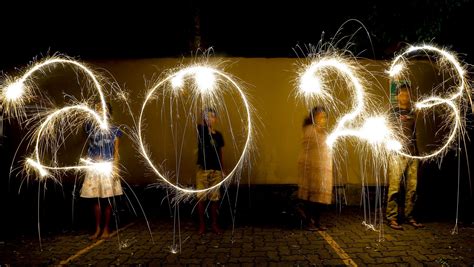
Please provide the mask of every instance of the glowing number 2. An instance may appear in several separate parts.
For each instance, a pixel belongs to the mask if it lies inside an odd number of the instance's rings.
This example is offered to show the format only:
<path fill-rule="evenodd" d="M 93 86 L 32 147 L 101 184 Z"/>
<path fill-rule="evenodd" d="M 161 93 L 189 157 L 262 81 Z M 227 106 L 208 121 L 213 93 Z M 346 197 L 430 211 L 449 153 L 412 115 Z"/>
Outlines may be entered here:
<path fill-rule="evenodd" d="M 355 119 L 365 110 L 364 99 L 364 88 L 356 73 L 357 67 L 347 60 L 339 57 L 326 56 L 314 61 L 308 66 L 300 77 L 299 82 L 299 94 L 308 99 L 319 99 L 321 103 L 328 105 L 334 104 L 333 99 L 324 82 L 323 76 L 327 74 L 327 69 L 333 68 L 344 75 L 347 83 L 351 83 L 354 88 L 354 94 L 352 107 L 351 111 L 340 118 L 335 127 L 328 136 L 326 142 L 328 146 L 333 147 L 338 138 L 345 136 L 354 136 L 365 140 L 373 144 L 379 144 L 384 143 L 388 146 L 392 145 L 391 135 L 383 117 L 371 117 L 366 119 L 362 127 L 357 129 L 348 127 L 349 123 L 354 123 Z"/>
<path fill-rule="evenodd" d="M 3 100 L 6 105 L 13 108 L 17 103 L 22 104 L 33 94 L 32 86 L 29 81 L 35 73 L 43 69 L 52 65 L 71 65 L 80 69 L 90 78 L 99 94 L 100 100 L 102 107 L 102 114 L 99 114 L 93 109 L 84 104 L 79 104 L 71 106 L 67 106 L 50 113 L 35 132 L 35 143 L 33 156 L 25 161 L 29 166 L 32 167 L 39 173 L 39 179 L 44 179 L 48 177 L 56 179 L 49 171 L 59 171 L 76 170 L 94 168 L 95 165 L 83 159 L 80 160 L 86 164 L 82 165 L 58 167 L 46 166 L 42 164 L 40 153 L 40 143 L 41 139 L 49 135 L 54 134 L 55 128 L 50 126 L 72 114 L 85 113 L 91 115 L 101 130 L 108 131 L 108 118 L 105 97 L 100 83 L 92 71 L 84 65 L 76 61 L 65 58 L 54 57 L 35 64 L 29 69 L 19 78 L 10 83 L 2 90 Z"/>

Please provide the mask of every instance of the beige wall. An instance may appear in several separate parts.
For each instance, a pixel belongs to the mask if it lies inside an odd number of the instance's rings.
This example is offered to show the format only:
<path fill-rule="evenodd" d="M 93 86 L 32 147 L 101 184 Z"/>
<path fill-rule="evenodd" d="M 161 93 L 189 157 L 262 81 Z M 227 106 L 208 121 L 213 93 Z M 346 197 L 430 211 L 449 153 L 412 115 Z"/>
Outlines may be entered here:
<path fill-rule="evenodd" d="M 294 184 L 297 179 L 297 160 L 300 149 L 301 127 L 302 121 L 307 112 L 302 102 L 296 100 L 294 96 L 297 60 L 285 58 L 225 58 L 225 71 L 240 79 L 255 109 L 255 120 L 257 128 L 255 152 L 252 157 L 252 169 L 250 183 L 257 184 Z M 129 102 L 136 118 L 146 91 L 152 81 L 169 68 L 178 67 L 184 59 L 159 59 L 127 60 L 113 61 L 99 61 L 89 62 L 96 67 L 103 68 L 112 74 L 120 85 L 129 92 Z M 135 149 L 129 137 L 123 137 L 121 143 L 121 162 L 128 172 L 123 175 L 131 183 L 153 183 L 157 178 L 147 170 L 145 164 Z M 354 148 L 359 142 L 346 142 L 348 155 L 340 165 L 339 172 L 343 183 L 358 184 L 365 178 L 370 183 L 374 183 L 374 172 L 368 164 L 367 171 L 361 172 L 360 168 L 366 163 L 367 155 L 355 155 Z M 381 109 L 388 109 L 388 79 L 384 72 L 388 63 L 380 61 L 360 61 L 373 74 L 364 77 L 375 85 L 368 89 L 373 94 L 374 100 L 379 101 Z M 194 175 L 195 161 L 195 138 L 189 134 L 184 144 L 182 161 L 180 167 L 182 183 L 191 183 Z M 170 142 L 164 142 L 158 132 L 165 136 L 168 125 L 163 126 L 156 123 L 148 123 L 147 134 L 151 151 L 159 158 L 161 149 L 168 145 L 167 150 L 171 149 Z M 422 91 L 432 87 L 436 77 L 433 71 L 427 71 L 426 62 L 416 63 L 414 83 L 415 87 L 419 85 Z M 114 119 L 117 123 L 133 126 L 133 120 L 116 100 L 113 104 L 114 110 Z M 231 147 L 228 133 L 224 130 L 226 141 L 225 154 L 227 169 L 236 159 Z M 147 114 L 153 117 L 157 111 L 150 109 Z M 174 156 L 166 164 L 175 166 Z M 68 92 L 67 82 L 61 82 L 65 91 Z M 349 100 L 341 93 L 340 98 L 342 102 Z M 235 112 L 231 111 L 231 118 L 237 118 Z M 241 147 L 242 142 L 238 140 L 236 144 Z M 54 79 L 50 78 L 50 82 L 54 84 Z M 329 121 L 333 122 L 335 118 L 331 117 Z M 233 125 L 238 128 L 243 126 Z M 78 147 L 81 141 L 77 141 Z"/>

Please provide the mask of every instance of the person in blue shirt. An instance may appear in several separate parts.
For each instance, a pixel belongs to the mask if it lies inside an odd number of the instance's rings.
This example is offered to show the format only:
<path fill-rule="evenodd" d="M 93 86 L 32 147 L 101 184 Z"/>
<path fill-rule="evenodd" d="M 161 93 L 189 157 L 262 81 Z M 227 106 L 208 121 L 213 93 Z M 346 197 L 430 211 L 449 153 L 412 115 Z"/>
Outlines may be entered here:
<path fill-rule="evenodd" d="M 117 126 L 110 125 L 108 130 L 105 131 L 88 123 L 85 128 L 88 138 L 89 143 L 87 152 L 89 160 L 95 163 L 105 164 L 105 170 L 110 169 L 110 173 L 93 169 L 88 169 L 86 173 L 81 191 L 81 197 L 91 199 L 95 198 L 98 202 L 94 202 L 94 211 L 96 223 L 96 230 L 90 239 L 97 239 L 99 236 L 104 239 L 110 237 L 110 230 L 109 228 L 112 209 L 112 197 L 122 195 L 123 193 L 120 180 L 114 173 L 117 169 L 119 154 L 119 139 L 123 134 Z M 105 216 L 103 231 L 100 229 L 101 224 L 102 210 L 104 210 Z M 98 113 L 102 113 L 102 105 L 96 104 L 96 109 Z M 111 104 L 107 103 L 109 119 L 112 111 Z"/>

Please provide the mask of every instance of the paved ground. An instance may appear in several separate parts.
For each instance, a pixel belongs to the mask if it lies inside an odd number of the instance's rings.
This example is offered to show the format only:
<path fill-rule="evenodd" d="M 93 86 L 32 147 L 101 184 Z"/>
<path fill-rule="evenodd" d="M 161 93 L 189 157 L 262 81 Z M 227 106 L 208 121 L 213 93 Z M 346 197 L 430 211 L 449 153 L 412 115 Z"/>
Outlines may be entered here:
<path fill-rule="evenodd" d="M 173 220 L 155 219 L 150 220 L 154 241 L 152 242 L 145 223 L 141 220 L 122 225 L 119 235 L 105 241 L 93 242 L 88 240 L 88 232 L 69 232 L 54 234 L 43 233 L 43 252 L 39 248 L 38 238 L 20 237 L 0 243 L 0 264 L 55 264 L 66 263 L 82 265 L 92 264 L 101 265 L 122 264 L 169 265 L 223 265 L 227 266 L 248 265 L 360 265 L 393 265 L 474 266 L 474 227 L 460 227 L 458 235 L 452 235 L 453 223 L 448 222 L 444 223 L 428 222 L 426 228 L 416 230 L 409 226 L 403 231 L 396 231 L 384 226 L 383 239 L 379 233 L 368 229 L 362 225 L 362 212 L 357 209 L 345 209 L 339 214 L 334 210 L 323 215 L 330 227 L 327 232 L 311 232 L 303 230 L 261 225 L 236 226 L 233 231 L 228 229 L 220 236 L 210 233 L 200 237 L 196 232 L 192 222 L 181 222 L 181 247 L 175 247 L 178 253 L 173 253 Z"/>

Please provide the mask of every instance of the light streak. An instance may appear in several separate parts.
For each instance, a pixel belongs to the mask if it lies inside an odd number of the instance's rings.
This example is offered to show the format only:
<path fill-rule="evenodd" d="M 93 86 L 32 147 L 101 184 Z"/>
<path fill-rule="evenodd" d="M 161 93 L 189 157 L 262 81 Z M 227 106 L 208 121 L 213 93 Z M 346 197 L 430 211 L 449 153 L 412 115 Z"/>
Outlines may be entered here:
<path fill-rule="evenodd" d="M 167 76 L 162 80 L 155 84 L 147 93 L 141 109 L 137 127 L 138 131 L 138 141 L 139 149 L 147 164 L 152 170 L 165 184 L 178 191 L 187 194 L 207 192 L 218 188 L 236 174 L 239 173 L 248 155 L 252 141 L 252 134 L 253 130 L 251 114 L 251 107 L 242 89 L 235 80 L 227 74 L 213 67 L 202 64 L 195 64 L 179 70 Z M 152 161 L 147 151 L 144 136 L 144 128 L 143 124 L 145 111 L 147 105 L 156 93 L 160 90 L 165 90 L 169 85 L 172 90 L 182 90 L 185 84 L 190 84 L 194 94 L 204 100 L 211 99 L 223 89 L 218 84 L 229 83 L 238 93 L 242 100 L 245 107 L 246 117 L 246 137 L 242 152 L 237 162 L 231 171 L 219 182 L 205 189 L 197 189 L 187 188 L 171 183 L 169 179 Z M 217 103 L 221 105 L 224 103 Z"/>
<path fill-rule="evenodd" d="M 435 95 L 415 103 L 415 109 L 420 110 L 434 107 L 438 105 L 443 105 L 453 112 L 448 117 L 453 120 L 450 126 L 450 132 L 444 144 L 433 152 L 419 156 L 406 153 L 403 144 L 403 140 L 398 140 L 395 133 L 392 129 L 389 121 L 382 113 L 378 114 L 364 104 L 368 101 L 363 83 L 358 74 L 358 69 L 353 63 L 338 55 L 320 56 L 310 63 L 299 76 L 298 96 L 303 96 L 308 106 L 315 101 L 329 105 L 334 105 L 334 100 L 327 80 L 328 70 L 332 69 L 340 73 L 346 83 L 352 87 L 352 109 L 338 120 L 335 128 L 329 133 L 326 143 L 333 149 L 339 137 L 348 136 L 353 136 L 366 141 L 378 149 L 382 147 L 406 157 L 421 159 L 430 159 L 443 155 L 461 130 L 462 126 L 462 117 L 455 101 L 459 99 L 466 92 L 472 106 L 466 74 L 466 70 L 452 53 L 431 45 L 410 46 L 405 52 L 395 58 L 387 72 L 391 78 L 396 78 L 403 74 L 406 68 L 407 56 L 413 53 L 422 51 L 436 53 L 440 56 L 442 63 L 448 62 L 453 68 L 456 75 L 456 90 L 445 99 Z M 362 122 L 360 117 L 368 117 Z"/>
<path fill-rule="evenodd" d="M 393 60 L 389 69 L 387 72 L 391 78 L 395 80 L 401 76 L 406 69 L 406 65 L 407 57 L 412 54 L 422 52 L 426 53 L 430 52 L 439 55 L 439 62 L 442 64 L 449 63 L 454 71 L 457 83 L 455 87 L 456 89 L 446 98 L 442 98 L 438 96 L 432 96 L 415 103 L 415 109 L 420 110 L 432 108 L 441 105 L 447 106 L 452 112 L 450 116 L 447 116 L 453 121 L 450 125 L 450 133 L 442 146 L 433 152 L 422 155 L 412 155 L 407 153 L 402 150 L 394 150 L 399 154 L 406 157 L 423 160 L 430 159 L 441 156 L 448 150 L 450 146 L 456 139 L 457 134 L 461 132 L 463 124 L 462 123 L 462 118 L 457 102 L 463 95 L 465 91 L 472 107 L 472 103 L 465 69 L 461 64 L 455 55 L 443 49 L 441 49 L 432 45 L 421 45 L 419 46 L 411 46 Z"/>
<path fill-rule="evenodd" d="M 349 60 L 337 55 L 331 55 L 327 56 L 322 56 L 312 61 L 304 70 L 300 75 L 297 95 L 304 97 L 308 106 L 315 100 L 326 105 L 336 105 L 332 95 L 333 92 L 329 85 L 327 78 L 330 70 L 335 70 L 342 76 L 346 84 L 352 88 L 350 92 L 353 100 L 350 111 L 337 120 L 336 127 L 327 135 L 326 144 L 333 149 L 339 137 L 351 136 L 359 138 L 366 141 L 374 147 L 382 144 L 393 149 L 398 147 L 392 138 L 392 132 L 390 128 L 387 124 L 387 119 L 380 115 L 367 116 L 364 122 L 360 120 L 361 115 L 365 115 L 373 113 L 366 110 L 370 109 L 365 105 L 366 99 L 365 89 L 362 81 L 359 77 L 357 66 Z M 362 126 L 357 126 L 357 124 L 362 124 Z"/>
<path fill-rule="evenodd" d="M 56 144 L 53 140 L 64 133 L 60 129 L 71 129 L 75 125 L 83 125 L 87 121 L 99 131 L 105 132 L 109 131 L 108 113 L 103 89 L 100 80 L 94 72 L 82 63 L 71 59 L 56 56 L 44 60 L 37 63 L 25 71 L 23 75 L 16 79 L 7 79 L 7 85 L 1 89 L 1 99 L 6 113 L 20 118 L 24 112 L 24 105 L 30 100 L 36 97 L 34 79 L 38 73 L 43 73 L 46 68 L 58 65 L 62 66 L 69 65 L 77 68 L 83 72 L 90 80 L 97 91 L 99 96 L 101 107 L 101 112 L 98 112 L 87 105 L 87 100 L 82 103 L 50 111 L 48 115 L 43 119 L 39 126 L 34 132 L 34 150 L 32 156 L 26 159 L 26 170 L 31 168 L 37 171 L 39 180 L 43 180 L 49 178 L 54 178 L 54 172 L 61 171 L 91 169 L 97 169 L 96 165 L 80 160 L 83 164 L 62 167 L 58 166 L 49 166 L 42 163 L 41 154 L 42 148 L 40 144 L 47 144 L 46 147 Z M 76 118 L 71 121 L 70 117 Z M 53 147 L 52 152 L 57 148 Z"/>

